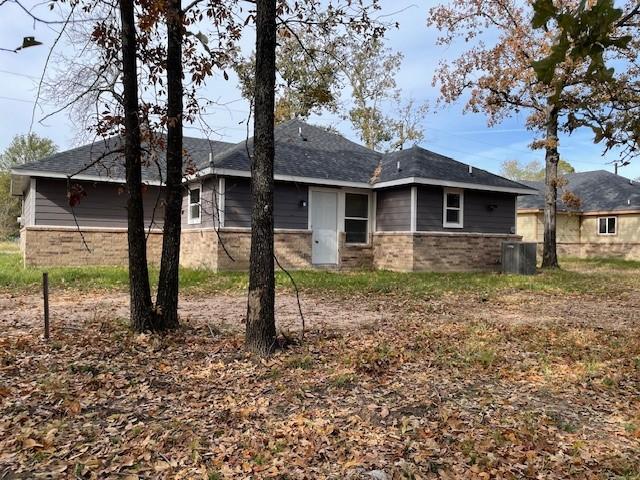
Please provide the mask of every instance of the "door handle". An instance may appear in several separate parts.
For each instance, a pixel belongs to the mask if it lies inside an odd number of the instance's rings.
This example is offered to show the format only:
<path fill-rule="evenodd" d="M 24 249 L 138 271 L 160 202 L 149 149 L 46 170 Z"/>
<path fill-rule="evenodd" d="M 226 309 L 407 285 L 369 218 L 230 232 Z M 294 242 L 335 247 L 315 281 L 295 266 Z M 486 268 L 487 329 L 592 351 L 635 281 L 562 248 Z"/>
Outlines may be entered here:
<path fill-rule="evenodd" d="M 317 240 L 313 241 L 317 244 L 320 242 Z"/>

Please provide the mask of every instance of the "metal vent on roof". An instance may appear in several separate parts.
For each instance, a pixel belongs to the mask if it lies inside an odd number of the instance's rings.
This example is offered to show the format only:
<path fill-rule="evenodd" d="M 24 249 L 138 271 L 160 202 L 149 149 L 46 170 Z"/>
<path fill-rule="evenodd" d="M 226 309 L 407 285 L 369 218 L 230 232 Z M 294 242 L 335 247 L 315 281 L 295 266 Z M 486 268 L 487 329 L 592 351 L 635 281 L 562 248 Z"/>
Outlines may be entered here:
<path fill-rule="evenodd" d="M 300 125 L 298 129 L 298 134 L 302 141 L 307 141 L 307 138 L 303 136 L 302 129 L 302 128 Z"/>

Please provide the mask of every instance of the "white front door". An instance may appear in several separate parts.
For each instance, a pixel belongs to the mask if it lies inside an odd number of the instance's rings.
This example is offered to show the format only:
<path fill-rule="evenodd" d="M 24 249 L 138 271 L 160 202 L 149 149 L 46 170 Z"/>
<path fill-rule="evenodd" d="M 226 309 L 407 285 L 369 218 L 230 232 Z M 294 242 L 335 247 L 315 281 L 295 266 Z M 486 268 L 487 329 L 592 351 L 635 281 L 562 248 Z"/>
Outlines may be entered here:
<path fill-rule="evenodd" d="M 336 265 L 338 261 L 337 208 L 338 208 L 338 197 L 337 192 L 319 191 L 311 191 L 311 218 L 312 240 L 312 263 L 318 265 Z"/>

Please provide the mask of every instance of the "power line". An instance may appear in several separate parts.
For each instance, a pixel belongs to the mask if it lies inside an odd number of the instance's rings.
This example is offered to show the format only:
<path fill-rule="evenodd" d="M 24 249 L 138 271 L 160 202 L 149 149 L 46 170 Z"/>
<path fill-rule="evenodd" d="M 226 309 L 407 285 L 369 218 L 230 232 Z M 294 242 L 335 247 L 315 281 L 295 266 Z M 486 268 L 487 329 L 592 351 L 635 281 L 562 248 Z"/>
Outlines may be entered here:
<path fill-rule="evenodd" d="M 17 76 L 35 80 L 39 79 L 38 78 L 34 76 L 21 73 L 4 70 L 0 70 L 0 73 L 2 73 Z"/>
<path fill-rule="evenodd" d="M 22 102 L 27 103 L 33 103 L 33 101 L 29 100 L 12 97 L 4 96 L 0 96 L 0 99 L 5 100 Z"/>

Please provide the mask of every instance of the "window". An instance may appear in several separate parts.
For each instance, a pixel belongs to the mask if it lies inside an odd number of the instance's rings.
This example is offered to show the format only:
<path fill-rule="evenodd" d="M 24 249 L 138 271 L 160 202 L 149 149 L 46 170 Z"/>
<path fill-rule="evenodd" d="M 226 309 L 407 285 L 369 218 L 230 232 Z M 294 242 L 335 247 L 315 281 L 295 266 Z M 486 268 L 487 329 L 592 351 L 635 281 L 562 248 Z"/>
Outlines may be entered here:
<path fill-rule="evenodd" d="M 598 220 L 598 235 L 615 235 L 617 227 L 617 217 L 599 217 Z"/>
<path fill-rule="evenodd" d="M 444 190 L 443 209 L 443 227 L 448 228 L 463 228 L 463 194 L 462 190 L 446 189 Z"/>
<path fill-rule="evenodd" d="M 345 239 L 346 243 L 357 244 L 364 244 L 368 243 L 368 210 L 369 198 L 368 194 L 359 194 L 345 193 Z"/>
<path fill-rule="evenodd" d="M 189 204 L 188 209 L 188 224 L 199 224 L 201 221 L 201 190 L 200 185 L 196 187 L 190 187 L 188 197 Z"/>

